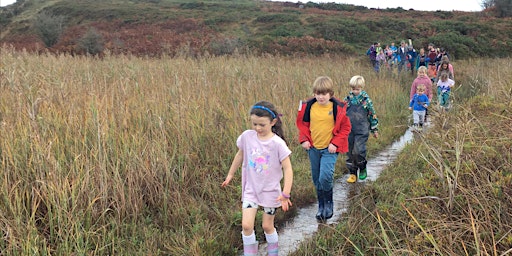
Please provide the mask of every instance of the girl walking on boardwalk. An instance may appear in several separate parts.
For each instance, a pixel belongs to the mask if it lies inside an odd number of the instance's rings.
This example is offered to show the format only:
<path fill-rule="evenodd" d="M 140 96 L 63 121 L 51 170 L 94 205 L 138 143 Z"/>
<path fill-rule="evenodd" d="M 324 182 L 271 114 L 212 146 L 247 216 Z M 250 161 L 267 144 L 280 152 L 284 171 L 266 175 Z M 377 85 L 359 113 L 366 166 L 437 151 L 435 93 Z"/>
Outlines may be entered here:
<path fill-rule="evenodd" d="M 242 165 L 242 237 L 244 248 L 244 256 L 258 255 L 258 245 L 254 231 L 254 227 L 257 211 L 260 206 L 264 209 L 262 224 L 267 242 L 268 255 L 278 256 L 278 235 L 274 225 L 274 220 L 277 208 L 281 207 L 286 212 L 292 204 L 290 200 L 290 196 L 293 180 L 293 173 L 290 158 L 291 151 L 288 147 L 284 138 L 281 119 L 273 104 L 265 101 L 259 101 L 250 109 L 250 117 L 252 129 L 244 131 L 238 138 L 236 142 L 238 149 L 225 180 L 221 186 L 225 187 L 229 184 L 238 168 Z M 282 191 L 280 182 L 283 177 L 284 170 L 284 182 Z"/>

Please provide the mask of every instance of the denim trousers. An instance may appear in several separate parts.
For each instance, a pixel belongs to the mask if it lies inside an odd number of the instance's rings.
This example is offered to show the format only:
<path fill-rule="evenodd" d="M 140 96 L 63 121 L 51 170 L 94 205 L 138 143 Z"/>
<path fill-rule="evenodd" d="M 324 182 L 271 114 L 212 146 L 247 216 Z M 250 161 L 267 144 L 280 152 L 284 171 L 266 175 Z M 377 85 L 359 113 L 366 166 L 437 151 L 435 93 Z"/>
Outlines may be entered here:
<path fill-rule="evenodd" d="M 339 153 L 329 153 L 327 148 L 321 149 L 317 149 L 312 147 L 308 151 L 310 162 L 312 179 L 316 189 L 318 190 L 327 191 L 331 190 L 333 187 L 333 177 L 336 163 Z"/>

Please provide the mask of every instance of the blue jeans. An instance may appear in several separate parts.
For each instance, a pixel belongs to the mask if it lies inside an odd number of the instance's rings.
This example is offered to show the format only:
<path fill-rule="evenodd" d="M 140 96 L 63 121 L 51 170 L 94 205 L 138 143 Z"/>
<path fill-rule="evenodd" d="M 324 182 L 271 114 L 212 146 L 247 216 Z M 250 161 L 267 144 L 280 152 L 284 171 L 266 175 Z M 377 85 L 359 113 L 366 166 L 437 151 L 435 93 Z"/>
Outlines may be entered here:
<path fill-rule="evenodd" d="M 327 191 L 331 190 L 333 187 L 333 178 L 336 161 L 337 161 L 338 153 L 329 153 L 327 148 L 323 149 L 317 149 L 312 147 L 308 151 L 309 158 L 310 160 L 312 179 L 316 189 L 318 190 Z"/>

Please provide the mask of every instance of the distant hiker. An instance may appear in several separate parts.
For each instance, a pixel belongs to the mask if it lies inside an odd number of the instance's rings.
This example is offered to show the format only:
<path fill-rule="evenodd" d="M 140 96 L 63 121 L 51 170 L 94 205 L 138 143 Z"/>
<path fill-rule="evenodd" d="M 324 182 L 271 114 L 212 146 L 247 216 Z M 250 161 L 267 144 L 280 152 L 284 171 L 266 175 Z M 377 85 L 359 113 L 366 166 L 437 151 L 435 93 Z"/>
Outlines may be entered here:
<path fill-rule="evenodd" d="M 389 57 L 388 63 L 391 68 L 395 66 L 398 63 L 397 58 L 397 54 L 398 48 L 396 47 L 394 42 L 393 41 L 389 47 L 390 53 L 387 55 L 391 55 Z"/>
<path fill-rule="evenodd" d="M 440 65 L 442 61 L 444 56 L 446 56 L 448 58 L 450 57 L 446 50 L 444 48 L 440 48 L 439 50 L 438 48 L 438 55 L 436 57 L 436 67 L 440 67 L 438 66 Z"/>
<path fill-rule="evenodd" d="M 437 87 L 438 103 L 442 110 L 448 110 L 449 106 L 449 103 L 451 88 L 455 85 L 455 81 L 449 78 L 449 72 L 445 71 L 441 71 L 440 79 L 437 83 Z"/>
<path fill-rule="evenodd" d="M 454 73 L 452 64 L 451 64 L 447 58 L 444 58 L 444 59 L 439 66 L 437 71 L 437 75 L 435 80 L 436 82 L 439 81 L 439 80 L 441 73 L 446 72 L 448 73 L 448 78 L 454 80 Z"/>
<path fill-rule="evenodd" d="M 258 255 L 258 245 L 254 231 L 254 226 L 258 208 L 262 207 L 264 211 L 262 225 L 266 238 L 268 255 L 278 255 L 278 235 L 274 225 L 274 219 L 277 208 L 281 207 L 283 211 L 287 211 L 291 205 L 290 196 L 293 180 L 293 173 L 290 158 L 291 151 L 288 147 L 284 138 L 281 119 L 273 104 L 265 101 L 259 101 L 250 109 L 250 118 L 253 129 L 244 131 L 238 138 L 236 142 L 238 149 L 225 180 L 220 186 L 225 187 L 229 184 L 238 168 L 242 165 L 242 237 L 244 248 L 244 255 Z M 283 191 L 280 183 L 284 173 Z"/>
<path fill-rule="evenodd" d="M 417 70 L 420 66 L 424 66 L 427 67 L 429 59 L 428 60 L 428 55 L 426 53 L 424 48 L 420 48 L 419 53 L 416 59 L 416 63 L 415 66 Z"/>
<path fill-rule="evenodd" d="M 408 65 L 411 71 L 411 75 L 414 75 L 415 65 L 416 67 L 416 61 L 418 53 L 416 51 L 413 47 L 412 45 L 409 45 L 406 53 L 407 55 Z"/>
<path fill-rule="evenodd" d="M 429 44 L 428 57 L 428 69 L 427 73 L 432 82 L 433 82 L 436 80 L 437 74 L 437 65 L 436 63 L 437 53 L 436 49 L 433 44 Z"/>
<path fill-rule="evenodd" d="M 375 138 L 378 138 L 378 120 L 373 105 L 373 103 L 368 94 L 364 91 L 365 81 L 362 76 L 353 76 L 350 80 L 349 84 L 351 88 L 349 95 L 345 98 L 345 102 L 347 102 L 347 115 L 349 118 L 352 127 L 348 139 L 349 147 L 349 151 L 347 155 L 346 165 L 349 171 L 349 177 L 346 182 L 352 183 L 356 182 L 358 178 L 357 175 L 359 170 L 359 179 L 362 180 L 366 179 L 367 175 L 366 145 L 370 132 L 372 133 Z"/>
<path fill-rule="evenodd" d="M 412 83 L 410 93 L 410 101 L 412 101 L 414 96 L 417 92 L 417 89 L 420 84 L 424 86 L 425 90 L 424 94 L 429 98 L 429 102 L 431 102 L 433 97 L 433 85 L 431 80 L 427 75 L 427 68 L 424 66 L 420 66 L 422 67 L 419 67 L 417 72 L 417 76 Z M 424 122 L 427 122 L 428 110 L 427 108 L 425 114 Z"/>
<path fill-rule="evenodd" d="M 377 49 L 379 44 L 380 43 L 376 42 L 371 46 L 370 45 L 369 52 L 369 56 L 371 65 L 373 69 L 377 72 L 379 67 L 377 65 L 378 63 L 376 59 L 377 55 Z"/>
<path fill-rule="evenodd" d="M 403 69 L 407 67 L 407 52 L 408 50 L 406 46 L 405 41 L 401 41 L 401 44 L 397 51 L 397 58 L 399 58 L 398 69 L 398 74 L 400 74 L 402 70 Z"/>
<path fill-rule="evenodd" d="M 320 221 L 324 221 L 331 218 L 333 214 L 333 182 L 335 166 L 339 153 L 346 153 L 348 150 L 348 138 L 351 128 L 350 122 L 346 114 L 346 104 L 342 102 L 334 97 L 334 85 L 332 79 L 326 76 L 320 76 L 314 81 L 312 90 L 314 97 L 305 101 L 301 101 L 299 106 L 296 124 L 299 131 L 299 141 L 303 149 L 307 151 L 310 162 L 312 180 L 316 189 L 318 202 L 318 211 L 315 218 Z"/>
<path fill-rule="evenodd" d="M 386 56 L 383 49 L 380 49 L 379 53 L 377 54 L 376 61 L 376 65 L 377 65 L 375 69 L 377 73 L 379 73 L 382 67 L 387 67 Z"/>
<path fill-rule="evenodd" d="M 425 119 L 425 117 L 426 111 L 430 103 L 429 97 L 425 94 L 425 85 L 421 84 L 419 84 L 416 88 L 416 92 L 413 96 L 410 102 L 409 106 L 409 110 L 413 110 L 413 125 L 414 129 L 418 130 L 422 130 Z"/>

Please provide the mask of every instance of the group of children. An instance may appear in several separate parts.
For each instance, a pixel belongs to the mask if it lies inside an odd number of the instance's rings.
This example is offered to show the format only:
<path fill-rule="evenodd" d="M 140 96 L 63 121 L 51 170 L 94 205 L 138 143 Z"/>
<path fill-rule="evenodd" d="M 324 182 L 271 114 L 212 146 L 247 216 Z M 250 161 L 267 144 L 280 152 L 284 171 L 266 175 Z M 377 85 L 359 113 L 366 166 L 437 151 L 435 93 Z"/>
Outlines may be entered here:
<path fill-rule="evenodd" d="M 421 131 L 425 122 L 427 121 L 428 108 L 432 102 L 433 96 L 433 82 L 437 88 L 437 99 L 439 108 L 444 111 L 448 110 L 450 106 L 450 97 L 451 89 L 455 84 L 453 72 L 453 66 L 449 62 L 448 57 L 443 57 L 443 60 L 436 71 L 436 74 L 434 78 L 429 77 L 428 72 L 428 68 L 425 66 L 420 66 L 417 72 L 417 76 L 411 85 L 409 110 L 413 110 L 413 128 L 417 131 Z"/>
<path fill-rule="evenodd" d="M 399 74 L 404 70 L 410 71 L 412 75 L 420 66 L 424 66 L 428 68 L 428 75 L 433 80 L 436 76 L 437 70 L 443 60 L 443 57 L 450 57 L 444 48 L 436 48 L 431 42 L 426 49 L 422 48 L 418 50 L 413 47 L 411 39 L 409 42 L 401 41 L 399 46 L 397 47 L 394 42 L 381 48 L 381 43 L 375 42 L 367 50 L 372 66 L 377 73 L 384 67 L 391 72 L 396 66 Z"/>
<path fill-rule="evenodd" d="M 307 153 L 310 161 L 311 177 L 316 190 L 318 205 L 317 219 L 322 222 L 333 217 L 333 184 L 335 166 L 339 154 L 346 154 L 346 166 L 349 171 L 347 182 L 354 183 L 367 178 L 366 145 L 370 135 L 378 139 L 378 120 L 371 98 L 364 90 L 365 82 L 363 76 L 353 76 L 349 82 L 351 90 L 343 100 L 334 97 L 334 84 L 331 78 L 321 75 L 313 83 L 313 97 L 300 102 L 296 122 L 299 134 L 298 138 L 302 147 Z M 244 131 L 238 138 L 236 142 L 238 150 L 233 160 L 227 176 L 221 186 L 225 187 L 229 184 L 238 168 L 242 165 L 242 237 L 244 248 L 244 255 L 258 255 L 258 243 L 254 231 L 254 226 L 258 208 L 262 207 L 264 211 L 262 225 L 267 243 L 267 255 L 278 255 L 278 235 L 274 225 L 274 217 L 279 206 L 286 212 L 292 204 L 290 198 L 293 181 L 293 173 L 290 158 L 291 151 L 288 147 L 284 135 L 280 115 L 272 103 L 265 101 L 260 101 L 253 105 L 249 113 L 252 129 Z M 414 126 L 421 129 L 426 120 L 427 111 L 433 99 L 433 81 L 437 86 L 437 94 L 440 108 L 448 108 L 450 92 L 455 83 L 453 79 L 453 68 L 446 58 L 435 72 L 439 74 L 434 80 L 429 77 L 427 66 L 420 66 L 411 87 L 409 109 L 413 111 Z M 283 187 L 281 190 L 281 181 L 284 177 Z"/>
<path fill-rule="evenodd" d="M 353 76 L 349 83 L 352 91 L 342 100 L 334 97 L 334 84 L 331 78 L 322 75 L 313 82 L 313 97 L 300 103 L 296 123 L 299 133 L 299 142 L 309 156 L 312 180 L 316 190 L 318 202 L 318 211 L 315 218 L 321 222 L 333 217 L 333 189 L 335 165 L 339 154 L 347 153 L 346 165 L 350 173 L 347 182 L 352 183 L 366 179 L 366 144 L 370 134 L 378 138 L 378 121 L 372 101 L 364 90 L 365 82 L 363 76 Z M 244 131 L 237 139 L 236 143 L 238 150 L 233 160 L 227 176 L 221 186 L 228 186 L 238 168 L 242 166 L 242 238 L 245 255 L 258 255 L 258 243 L 254 231 L 255 220 L 258 208 L 262 207 L 264 211 L 262 225 L 267 243 L 267 255 L 278 255 L 278 235 L 273 223 L 277 208 L 281 207 L 286 212 L 292 204 L 290 198 L 293 179 L 293 173 L 290 158 L 291 151 L 288 147 L 284 137 L 280 115 L 272 103 L 265 101 L 260 101 L 253 105 L 249 113 L 252 129 Z M 283 190 L 280 184 L 284 177 Z"/>

